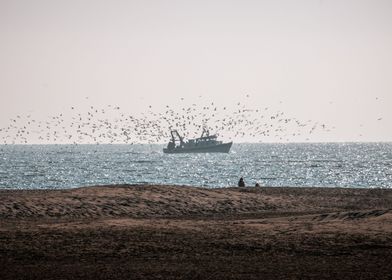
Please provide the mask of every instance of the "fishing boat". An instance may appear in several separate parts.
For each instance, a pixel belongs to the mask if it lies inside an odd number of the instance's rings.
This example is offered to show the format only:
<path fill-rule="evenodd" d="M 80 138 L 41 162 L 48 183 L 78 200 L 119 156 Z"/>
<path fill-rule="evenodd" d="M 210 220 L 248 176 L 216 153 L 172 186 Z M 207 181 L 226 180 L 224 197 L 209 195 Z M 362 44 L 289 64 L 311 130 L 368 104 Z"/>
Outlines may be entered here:
<path fill-rule="evenodd" d="M 162 149 L 164 153 L 228 153 L 232 145 L 232 142 L 224 143 L 222 141 L 218 141 L 216 135 L 209 135 L 209 131 L 204 128 L 201 137 L 193 139 L 189 139 L 188 141 L 184 141 L 184 139 L 177 130 L 171 130 L 171 139 L 166 148 Z"/>

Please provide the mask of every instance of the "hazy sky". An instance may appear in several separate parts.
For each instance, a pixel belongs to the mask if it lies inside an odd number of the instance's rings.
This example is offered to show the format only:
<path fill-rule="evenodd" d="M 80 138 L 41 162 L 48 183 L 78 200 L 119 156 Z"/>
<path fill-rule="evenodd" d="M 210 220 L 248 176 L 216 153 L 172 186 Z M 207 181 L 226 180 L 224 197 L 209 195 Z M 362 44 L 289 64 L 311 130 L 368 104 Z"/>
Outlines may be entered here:
<path fill-rule="evenodd" d="M 92 104 L 99 106 L 118 103 L 127 112 L 142 112 L 150 103 L 159 109 L 167 104 L 175 106 L 181 97 L 192 102 L 198 98 L 225 104 L 236 103 L 249 94 L 248 102 L 255 106 L 270 106 L 294 117 L 318 121 L 337 127 L 331 133 L 318 136 L 312 141 L 392 141 L 392 0 L 283 1 L 217 0 L 139 1 L 57 0 L 0 0 L 0 127 L 6 126 L 15 115 L 31 113 L 44 117 L 75 105 Z"/>

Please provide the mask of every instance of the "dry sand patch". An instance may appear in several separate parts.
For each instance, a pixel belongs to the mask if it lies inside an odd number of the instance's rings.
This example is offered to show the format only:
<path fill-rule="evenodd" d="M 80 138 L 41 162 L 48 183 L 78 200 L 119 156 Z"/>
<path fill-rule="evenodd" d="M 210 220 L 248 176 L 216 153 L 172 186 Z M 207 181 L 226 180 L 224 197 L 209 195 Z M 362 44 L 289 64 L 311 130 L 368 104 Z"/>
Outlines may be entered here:
<path fill-rule="evenodd" d="M 180 186 L 140 186 L 122 185 L 91 187 L 57 191 L 0 191 L 0 264 L 4 269 L 0 271 L 1 279 L 162 279 L 329 279 L 333 277 L 339 279 L 387 279 L 392 273 L 392 211 L 392 192 L 388 190 L 287 188 L 246 188 L 208 189 Z"/>

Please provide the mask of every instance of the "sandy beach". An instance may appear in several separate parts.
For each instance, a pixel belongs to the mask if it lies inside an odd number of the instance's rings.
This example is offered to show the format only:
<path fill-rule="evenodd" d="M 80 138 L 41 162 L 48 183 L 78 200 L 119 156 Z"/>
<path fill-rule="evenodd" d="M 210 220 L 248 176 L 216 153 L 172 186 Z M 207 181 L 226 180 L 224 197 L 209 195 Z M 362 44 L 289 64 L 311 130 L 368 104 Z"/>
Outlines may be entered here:
<path fill-rule="evenodd" d="M 63 190 L 0 190 L 0 279 L 331 279 L 390 279 L 392 270 L 392 190 L 380 189 L 296 188 L 232 188 L 210 189 L 181 186 L 166 186 L 115 185 L 111 186 L 96 186 Z"/>

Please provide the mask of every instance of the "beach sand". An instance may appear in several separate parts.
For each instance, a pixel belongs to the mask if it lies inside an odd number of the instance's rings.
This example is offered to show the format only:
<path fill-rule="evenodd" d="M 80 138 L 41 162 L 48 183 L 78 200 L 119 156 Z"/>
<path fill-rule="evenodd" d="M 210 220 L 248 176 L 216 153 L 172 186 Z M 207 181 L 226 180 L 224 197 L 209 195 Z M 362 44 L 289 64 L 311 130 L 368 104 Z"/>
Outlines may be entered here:
<path fill-rule="evenodd" d="M 296 188 L 232 188 L 210 189 L 181 186 L 150 186 L 117 185 L 113 186 L 99 186 L 62 190 L 0 190 L 0 279 L 332 279 L 392 279 L 392 190 L 380 189 Z"/>

